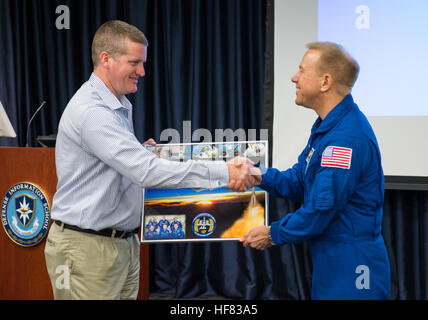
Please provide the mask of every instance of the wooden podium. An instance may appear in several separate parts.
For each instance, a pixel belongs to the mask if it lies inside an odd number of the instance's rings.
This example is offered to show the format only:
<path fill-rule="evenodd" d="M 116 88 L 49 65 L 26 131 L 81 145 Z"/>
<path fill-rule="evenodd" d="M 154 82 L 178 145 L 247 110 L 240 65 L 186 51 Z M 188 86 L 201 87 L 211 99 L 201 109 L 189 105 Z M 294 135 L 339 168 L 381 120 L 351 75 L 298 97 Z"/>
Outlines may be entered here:
<path fill-rule="evenodd" d="M 53 299 L 51 284 L 46 268 L 44 252 L 45 238 L 35 246 L 25 247 L 17 244 L 7 235 L 4 226 L 0 231 L 0 250 L 2 257 L 0 265 L 0 299 L 30 300 L 42 300 Z M 57 180 L 55 164 L 55 150 L 50 148 L 24 148 L 0 147 L 0 199 L 2 203 L 8 190 L 14 185 L 21 182 L 27 182 L 38 186 L 45 194 L 51 207 L 53 196 L 56 190 Z M 140 279 L 138 299 L 149 299 L 149 274 L 148 245 L 141 245 L 140 266 Z"/>

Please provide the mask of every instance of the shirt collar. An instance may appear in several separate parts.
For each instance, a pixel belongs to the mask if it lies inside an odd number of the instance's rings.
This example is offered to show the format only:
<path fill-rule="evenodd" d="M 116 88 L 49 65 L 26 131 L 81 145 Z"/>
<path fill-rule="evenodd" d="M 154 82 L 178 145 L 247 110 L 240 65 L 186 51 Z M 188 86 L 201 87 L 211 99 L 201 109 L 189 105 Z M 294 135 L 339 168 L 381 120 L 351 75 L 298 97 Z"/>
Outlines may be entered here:
<path fill-rule="evenodd" d="M 114 95 L 103 81 L 96 75 L 92 73 L 89 79 L 90 84 L 94 87 L 104 102 L 109 108 L 114 109 L 124 108 L 128 110 L 132 110 L 132 105 L 128 99 L 124 95 L 119 99 Z"/>
<path fill-rule="evenodd" d="M 354 102 L 352 95 L 348 94 L 342 101 L 331 110 L 323 120 L 319 116 L 313 126 L 311 132 L 311 134 L 324 132 L 328 131 L 338 122 L 349 112 L 354 108 L 357 107 Z"/>

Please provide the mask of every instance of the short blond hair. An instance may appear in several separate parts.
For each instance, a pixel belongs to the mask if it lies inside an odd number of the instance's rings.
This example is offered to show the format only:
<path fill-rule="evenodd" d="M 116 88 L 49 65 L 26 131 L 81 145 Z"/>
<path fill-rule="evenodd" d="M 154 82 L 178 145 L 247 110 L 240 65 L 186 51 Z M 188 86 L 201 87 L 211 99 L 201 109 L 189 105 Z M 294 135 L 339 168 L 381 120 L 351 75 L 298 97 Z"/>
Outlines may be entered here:
<path fill-rule="evenodd" d="M 113 20 L 105 23 L 99 27 L 94 36 L 91 49 L 91 52 L 94 68 L 98 65 L 100 55 L 103 51 L 107 52 L 115 58 L 126 53 L 125 39 L 148 46 L 148 41 L 144 34 L 138 28 L 120 20 Z"/>
<path fill-rule="evenodd" d="M 329 42 L 312 42 L 307 44 L 307 48 L 320 51 L 321 53 L 320 59 L 318 65 L 318 74 L 330 73 L 332 76 L 336 84 L 336 89 L 339 93 L 344 95 L 350 92 L 356 81 L 359 73 L 359 66 L 355 59 L 350 56 L 343 48 L 343 47 L 335 43 Z"/>

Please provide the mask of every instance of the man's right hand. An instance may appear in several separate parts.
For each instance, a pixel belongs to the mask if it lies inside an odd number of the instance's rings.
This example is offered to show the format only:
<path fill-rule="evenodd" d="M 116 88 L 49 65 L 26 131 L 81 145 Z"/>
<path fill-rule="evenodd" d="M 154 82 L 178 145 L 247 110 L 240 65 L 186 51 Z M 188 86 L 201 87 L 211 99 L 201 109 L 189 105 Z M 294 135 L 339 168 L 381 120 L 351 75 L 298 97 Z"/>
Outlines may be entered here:
<path fill-rule="evenodd" d="M 257 168 L 253 168 L 253 163 L 250 159 L 243 157 L 237 157 L 227 162 L 227 164 L 229 171 L 229 184 L 226 188 L 239 192 L 244 192 L 255 185 L 260 184 L 261 178 L 261 171 Z"/>

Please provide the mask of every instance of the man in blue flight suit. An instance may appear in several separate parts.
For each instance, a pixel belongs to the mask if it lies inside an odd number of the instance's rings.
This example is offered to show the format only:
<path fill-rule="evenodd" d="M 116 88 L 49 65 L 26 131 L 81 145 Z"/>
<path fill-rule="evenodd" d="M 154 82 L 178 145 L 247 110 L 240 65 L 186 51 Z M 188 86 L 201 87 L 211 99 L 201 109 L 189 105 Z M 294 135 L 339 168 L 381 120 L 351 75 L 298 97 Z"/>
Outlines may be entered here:
<path fill-rule="evenodd" d="M 170 228 L 172 231 L 175 230 L 175 225 L 178 225 L 178 228 L 181 229 L 182 229 L 182 224 L 178 219 L 178 217 L 174 217 L 173 220 L 170 225 Z"/>
<path fill-rule="evenodd" d="M 171 238 L 171 231 L 169 229 L 169 223 L 168 221 L 168 225 L 164 223 L 163 225 L 162 223 L 162 228 L 159 232 L 159 237 L 162 239 L 167 239 Z"/>
<path fill-rule="evenodd" d="M 149 227 L 145 234 L 145 238 L 146 240 L 150 240 L 159 239 L 159 233 L 160 232 L 156 231 L 156 225 L 152 224 L 151 223 Z"/>
<path fill-rule="evenodd" d="M 296 212 L 286 214 L 281 220 L 273 222 L 270 226 L 262 226 L 251 229 L 241 240 L 243 245 L 262 250 L 270 246 L 309 240 L 313 266 L 311 299 L 388 299 L 390 294 L 390 266 L 384 241 L 381 234 L 382 208 L 384 197 L 384 183 L 380 152 L 376 138 L 369 122 L 354 102 L 350 92 L 358 75 L 359 69 L 357 62 L 346 53 L 341 46 L 331 43 L 314 42 L 307 45 L 308 49 L 302 60 L 298 71 L 291 79 L 296 86 L 296 104 L 313 109 L 319 116 L 312 128 L 308 144 L 298 158 L 297 164 L 285 171 L 262 167 L 258 168 L 260 187 L 277 197 L 284 197 L 303 204 Z"/>
<path fill-rule="evenodd" d="M 153 216 L 149 221 L 146 226 L 146 228 L 150 230 L 150 227 L 153 226 L 154 226 L 154 231 L 158 231 L 156 229 L 158 228 L 158 224 L 156 219 L 157 218 Z"/>
<path fill-rule="evenodd" d="M 184 238 L 184 233 L 181 226 L 180 226 L 181 224 L 178 220 L 178 223 L 172 223 L 171 226 L 173 226 L 173 230 L 171 232 L 171 238 L 175 238 L 180 239 Z M 180 225 L 178 224 L 179 222 L 180 224 Z"/>
<path fill-rule="evenodd" d="M 163 216 L 161 220 L 159 220 L 158 224 L 159 232 L 163 230 L 163 226 L 166 225 L 168 228 L 170 224 L 170 223 L 166 218 L 166 216 Z"/>

